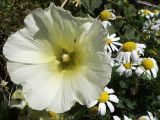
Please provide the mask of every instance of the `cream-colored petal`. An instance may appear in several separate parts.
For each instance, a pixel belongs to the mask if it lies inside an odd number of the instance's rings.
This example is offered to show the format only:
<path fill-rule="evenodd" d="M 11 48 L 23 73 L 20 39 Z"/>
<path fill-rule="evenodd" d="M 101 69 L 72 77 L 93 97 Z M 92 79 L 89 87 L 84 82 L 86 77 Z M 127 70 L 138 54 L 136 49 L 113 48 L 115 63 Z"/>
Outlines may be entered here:
<path fill-rule="evenodd" d="M 51 46 L 48 42 L 44 41 L 43 42 L 35 41 L 30 34 L 28 30 L 24 28 L 24 29 L 21 30 L 11 35 L 6 42 L 3 48 L 3 53 L 7 59 L 9 59 L 11 61 L 25 63 L 46 63 L 52 61 L 54 58 L 52 54 L 53 54 L 51 47 Z"/>
<path fill-rule="evenodd" d="M 111 67 L 109 61 L 110 57 L 109 56 L 102 53 L 97 53 L 99 54 L 94 53 L 88 62 L 87 66 L 83 66 L 81 69 L 80 75 L 79 73 L 73 81 L 73 83 L 74 87 L 77 92 L 78 98 L 82 103 L 87 105 L 89 104 L 96 99 L 98 99 L 98 98 L 100 94 L 103 90 L 103 88 L 107 85 L 110 80 L 111 74 Z"/>
<path fill-rule="evenodd" d="M 89 108 L 95 106 L 98 102 L 98 100 L 96 100 L 92 102 L 88 105 L 86 106 Z"/>
<path fill-rule="evenodd" d="M 105 42 L 105 38 L 106 34 L 105 31 L 101 25 L 101 24 L 100 22 L 95 20 L 90 28 L 88 32 L 89 33 L 84 36 L 81 36 L 80 41 L 80 43 L 90 51 L 96 52 L 95 51 L 95 50 L 104 51 Z M 101 35 L 101 36 L 99 35 L 100 33 Z"/>
<path fill-rule="evenodd" d="M 26 100 L 31 108 L 35 109 L 40 110 L 46 109 L 53 99 L 54 96 L 58 93 L 57 91 L 61 86 L 62 82 L 59 76 L 53 72 L 53 73 L 47 69 L 45 68 L 49 67 L 45 65 L 47 64 L 35 65 L 31 64 L 31 65 L 16 63 L 8 62 L 7 66 L 8 72 L 9 70 L 10 76 L 12 81 L 23 86 L 23 92 L 25 96 Z M 63 89 L 62 87 L 61 89 Z M 58 102 L 57 100 L 56 102 Z"/>

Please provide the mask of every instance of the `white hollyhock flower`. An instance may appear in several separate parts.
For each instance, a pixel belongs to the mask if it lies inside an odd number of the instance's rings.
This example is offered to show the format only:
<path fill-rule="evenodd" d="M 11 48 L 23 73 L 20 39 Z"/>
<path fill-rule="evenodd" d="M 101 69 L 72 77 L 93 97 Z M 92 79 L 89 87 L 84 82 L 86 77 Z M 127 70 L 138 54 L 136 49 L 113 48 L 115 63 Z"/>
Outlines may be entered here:
<path fill-rule="evenodd" d="M 140 14 L 142 16 L 147 18 L 148 19 L 152 18 L 154 15 L 154 13 L 146 9 L 142 9 L 137 13 Z"/>
<path fill-rule="evenodd" d="M 117 46 L 121 46 L 122 44 L 116 41 L 120 40 L 120 37 L 116 37 L 116 34 L 113 34 L 109 35 L 109 32 L 106 38 L 104 50 L 105 48 L 105 51 L 109 51 L 107 52 L 112 53 L 114 51 L 118 51 L 119 49 L 118 50 Z"/>
<path fill-rule="evenodd" d="M 131 61 L 134 63 L 138 61 L 139 59 L 139 55 L 143 55 L 144 53 L 144 48 L 145 48 L 147 47 L 143 44 L 141 44 L 133 42 L 128 42 L 124 43 L 121 47 L 120 50 L 117 55 L 116 59 L 120 64 L 121 62 L 125 64 L 126 63 L 130 62 Z"/>
<path fill-rule="evenodd" d="M 120 120 L 122 119 L 117 116 L 113 116 L 113 119 L 116 120 Z M 124 120 L 131 120 L 133 119 L 129 118 L 128 117 L 124 115 Z"/>
<path fill-rule="evenodd" d="M 140 66 L 136 69 L 135 73 L 139 76 L 143 75 L 141 76 L 146 77 L 150 79 L 151 79 L 152 75 L 155 79 L 157 77 L 158 67 L 156 61 L 152 58 L 148 58 L 150 57 L 146 58 L 140 59 Z"/>
<path fill-rule="evenodd" d="M 114 90 L 112 89 L 107 88 L 109 87 L 105 87 L 103 92 L 101 94 L 98 100 L 93 101 L 93 102 L 88 105 L 89 108 L 94 106 L 98 104 L 98 111 L 102 116 L 106 114 L 106 104 L 108 106 L 111 112 L 114 112 L 114 107 L 112 103 L 110 102 L 113 102 L 118 103 L 119 101 L 119 100 L 116 95 L 112 94 L 114 93 Z"/>
<path fill-rule="evenodd" d="M 132 74 L 133 70 L 137 70 L 136 69 L 135 65 L 137 64 L 129 62 L 124 64 L 122 63 L 121 62 L 119 66 L 116 70 L 116 72 L 120 74 L 118 75 L 122 75 L 125 74 L 125 77 L 129 77 L 133 75 Z"/>
<path fill-rule="evenodd" d="M 148 112 L 147 111 L 148 115 L 142 116 L 137 119 L 140 120 L 158 120 L 158 118 L 152 116 L 154 115 L 150 112 Z"/>
<path fill-rule="evenodd" d="M 81 104 L 88 104 L 97 98 L 102 91 L 104 87 L 110 80 L 111 72 L 110 61 L 110 57 L 104 53 L 104 42 L 106 34 L 101 24 L 98 20 L 94 20 L 90 18 L 77 18 L 73 17 L 70 13 L 62 8 L 58 7 L 51 3 L 50 7 L 44 10 L 40 9 L 35 10 L 25 18 L 25 28 L 18 31 L 10 36 L 4 46 L 3 50 L 4 56 L 8 59 L 7 68 L 10 75 L 12 81 L 17 84 L 21 84 L 23 87 L 23 92 L 25 96 L 26 100 L 31 108 L 38 110 L 48 109 L 50 111 L 54 111 L 58 113 L 64 112 L 68 110 L 77 102 Z"/>
<path fill-rule="evenodd" d="M 108 10 L 106 9 L 101 12 L 100 13 L 98 17 L 99 20 L 101 21 L 104 28 L 107 29 L 107 27 L 111 26 L 111 22 L 110 24 L 109 20 L 115 20 L 116 18 L 116 16 L 114 14 L 114 10 Z"/>

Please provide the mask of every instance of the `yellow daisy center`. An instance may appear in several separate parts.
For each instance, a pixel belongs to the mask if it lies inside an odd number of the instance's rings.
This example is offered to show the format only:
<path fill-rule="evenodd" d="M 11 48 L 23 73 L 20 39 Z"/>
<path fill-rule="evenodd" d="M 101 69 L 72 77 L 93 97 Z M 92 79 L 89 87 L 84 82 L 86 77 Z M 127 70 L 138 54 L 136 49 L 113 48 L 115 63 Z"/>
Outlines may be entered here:
<path fill-rule="evenodd" d="M 153 68 L 154 64 L 152 60 L 150 59 L 145 58 L 144 60 L 143 58 L 142 65 L 146 70 L 151 70 Z"/>
<path fill-rule="evenodd" d="M 100 14 L 99 17 L 101 21 L 104 21 L 110 19 L 108 18 L 112 18 L 112 13 L 111 12 L 107 10 L 103 10 Z"/>
<path fill-rule="evenodd" d="M 159 11 L 160 10 L 155 10 L 157 9 L 153 10 L 153 13 L 158 13 Z"/>
<path fill-rule="evenodd" d="M 145 15 L 149 15 L 150 13 L 150 11 L 148 10 L 144 10 L 143 14 Z"/>
<path fill-rule="evenodd" d="M 102 92 L 99 98 L 99 102 L 104 103 L 107 101 L 108 101 L 109 97 L 108 93 L 105 91 L 103 92 Z"/>
<path fill-rule="evenodd" d="M 108 45 L 112 43 L 112 39 L 106 39 L 106 44 Z"/>
<path fill-rule="evenodd" d="M 49 111 L 48 113 L 50 117 L 56 117 L 57 115 L 57 113 L 55 112 Z"/>
<path fill-rule="evenodd" d="M 127 69 L 131 69 L 132 65 L 131 63 L 127 63 L 122 65 Z"/>
<path fill-rule="evenodd" d="M 140 118 L 137 119 L 139 120 L 148 120 L 146 118 L 142 117 Z"/>
<path fill-rule="evenodd" d="M 127 52 L 131 52 L 136 49 L 136 43 L 132 42 L 125 42 L 127 43 L 123 44 L 123 50 Z"/>

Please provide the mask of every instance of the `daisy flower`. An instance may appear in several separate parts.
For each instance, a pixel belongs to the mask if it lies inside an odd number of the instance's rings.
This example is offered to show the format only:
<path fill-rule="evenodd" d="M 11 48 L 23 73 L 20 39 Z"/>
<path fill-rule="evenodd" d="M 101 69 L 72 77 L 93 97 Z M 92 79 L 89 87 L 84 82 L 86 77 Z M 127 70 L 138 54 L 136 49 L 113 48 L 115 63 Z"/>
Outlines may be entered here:
<path fill-rule="evenodd" d="M 154 15 L 154 13 L 146 9 L 142 9 L 137 13 L 140 14 L 142 16 L 147 18 L 148 19 L 152 18 Z"/>
<path fill-rule="evenodd" d="M 150 112 L 148 112 L 147 111 L 148 115 L 142 116 L 137 119 L 140 120 L 158 120 L 158 118 L 152 116 L 154 115 Z"/>
<path fill-rule="evenodd" d="M 147 57 L 149 58 L 144 58 L 140 60 L 140 66 L 136 69 L 135 73 L 139 76 L 141 76 L 141 75 L 150 79 L 151 79 L 151 77 L 152 75 L 154 79 L 155 78 L 157 77 L 158 67 L 156 62 L 155 59 L 151 58 Z"/>
<path fill-rule="evenodd" d="M 7 82 L 3 80 L 2 80 L 0 84 L 0 86 L 4 87 L 7 86 L 8 82 Z"/>
<path fill-rule="evenodd" d="M 109 51 L 107 52 L 112 53 L 114 51 L 118 51 L 119 49 L 118 50 L 117 46 L 121 46 L 122 44 L 116 41 L 120 40 L 120 37 L 116 37 L 116 34 L 115 33 L 110 35 L 109 36 L 109 32 L 106 38 L 104 50 L 105 48 L 105 51 Z"/>
<path fill-rule="evenodd" d="M 155 31 L 159 31 L 160 29 L 160 19 L 158 19 L 158 20 L 154 22 L 154 23 L 151 27 L 151 29 Z"/>
<path fill-rule="evenodd" d="M 120 50 L 117 55 L 116 59 L 119 63 L 124 62 L 122 63 L 127 63 L 131 61 L 132 63 L 133 61 L 133 63 L 138 61 L 139 59 L 139 55 L 143 55 L 144 53 L 144 48 L 145 48 L 147 47 L 143 44 L 141 44 L 133 42 L 128 42 L 124 43 L 121 47 Z"/>
<path fill-rule="evenodd" d="M 114 107 L 111 102 L 113 102 L 118 103 L 119 101 L 119 100 L 116 95 L 112 94 L 114 93 L 114 90 L 112 89 L 107 88 L 109 87 L 105 87 L 104 90 L 99 97 L 99 99 L 94 101 L 88 105 L 89 108 L 94 106 L 98 104 L 98 111 L 100 114 L 100 115 L 104 116 L 106 112 L 106 104 L 108 106 L 111 112 L 114 112 Z"/>
<path fill-rule="evenodd" d="M 91 18 L 77 18 L 73 17 L 69 11 L 67 11 L 60 7 L 56 7 L 52 2 L 48 9 L 43 10 L 39 8 L 35 10 L 25 18 L 24 22 L 26 27 L 22 29 L 11 35 L 6 42 L 3 48 L 3 53 L 8 60 L 7 64 L 7 68 L 12 81 L 17 84 L 22 85 L 24 94 L 27 102 L 32 109 L 38 110 L 42 110 L 47 109 L 50 111 L 54 111 L 57 113 L 62 113 L 68 110 L 77 102 L 83 105 L 89 104 L 89 103 L 98 98 L 104 87 L 110 81 L 111 71 L 110 60 L 110 56 L 104 52 L 104 42 L 106 35 L 105 31 L 102 26 L 100 22 Z M 86 25 L 89 21 L 91 24 Z"/>
<path fill-rule="evenodd" d="M 154 9 L 153 12 L 155 16 L 159 16 L 160 15 L 160 11 L 156 9 Z"/>
<path fill-rule="evenodd" d="M 113 116 L 113 119 L 116 120 L 120 120 L 122 119 L 117 116 Z M 128 117 L 124 115 L 124 120 L 131 120 L 133 119 L 129 118 Z"/>
<path fill-rule="evenodd" d="M 104 10 L 100 13 L 98 17 L 100 21 L 101 21 L 103 26 L 104 26 L 105 29 L 110 26 L 111 26 L 111 22 L 110 24 L 109 20 L 115 20 L 116 18 L 116 16 L 114 14 L 114 10 L 108 10 L 106 9 Z"/>
<path fill-rule="evenodd" d="M 133 75 L 132 74 L 133 70 L 136 70 L 135 64 L 136 66 L 136 64 L 130 62 L 123 64 L 121 62 L 120 66 L 116 69 L 117 74 L 118 72 L 120 76 L 121 75 L 125 74 L 125 77 L 129 77 Z"/>
<path fill-rule="evenodd" d="M 80 4 L 80 0 L 71 0 L 72 3 L 75 4 L 75 5 L 77 8 Z"/>

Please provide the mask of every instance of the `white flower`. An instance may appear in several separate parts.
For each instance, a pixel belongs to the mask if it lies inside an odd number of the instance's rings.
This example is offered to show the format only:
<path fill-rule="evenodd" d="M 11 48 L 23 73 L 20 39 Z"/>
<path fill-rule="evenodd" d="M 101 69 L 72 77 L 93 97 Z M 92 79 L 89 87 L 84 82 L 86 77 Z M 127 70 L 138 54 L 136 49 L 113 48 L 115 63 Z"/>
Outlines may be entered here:
<path fill-rule="evenodd" d="M 119 66 L 116 70 L 116 72 L 120 74 L 118 75 L 123 75 L 124 73 L 126 77 L 128 77 L 132 76 L 132 74 L 133 70 L 137 70 L 136 69 L 135 65 L 137 64 L 129 62 L 124 64 L 122 63 L 121 62 Z"/>
<path fill-rule="evenodd" d="M 160 11 L 156 9 L 154 9 L 153 12 L 155 16 L 159 16 L 160 15 Z"/>
<path fill-rule="evenodd" d="M 113 116 L 113 119 L 116 120 L 122 120 L 117 116 Z M 127 117 L 127 116 L 124 115 L 124 120 L 132 120 L 132 119 Z"/>
<path fill-rule="evenodd" d="M 80 4 L 80 0 L 71 0 L 71 3 L 75 4 L 75 5 L 77 8 Z"/>
<path fill-rule="evenodd" d="M 137 119 L 139 120 L 158 120 L 158 118 L 154 117 L 153 116 L 151 112 L 147 112 L 148 114 L 149 115 L 142 116 Z"/>
<path fill-rule="evenodd" d="M 116 41 L 120 40 L 120 37 L 116 37 L 116 34 L 113 34 L 109 35 L 109 32 L 106 38 L 105 44 L 106 44 L 104 48 L 106 52 L 107 50 L 110 54 L 111 53 L 114 51 L 118 51 L 119 49 L 118 50 L 117 46 L 121 46 L 122 44 Z"/>
<path fill-rule="evenodd" d="M 150 79 L 151 79 L 152 75 L 155 79 L 157 77 L 158 67 L 156 61 L 152 58 L 148 58 L 150 57 L 146 58 L 140 59 L 140 66 L 136 69 L 135 73 L 139 76 L 143 75 L 141 76 L 146 77 Z"/>
<path fill-rule="evenodd" d="M 148 19 L 152 18 L 154 15 L 154 13 L 146 9 L 142 9 L 137 13 L 140 14 L 142 16 L 147 18 Z"/>
<path fill-rule="evenodd" d="M 110 80 L 111 73 L 110 58 L 104 51 L 105 30 L 103 29 L 101 24 L 98 20 L 94 20 L 90 18 L 76 18 L 71 15 L 69 11 L 64 10 L 63 8 L 57 7 L 53 4 L 51 4 L 50 7 L 44 10 L 40 9 L 35 10 L 25 18 L 25 28 L 22 29 L 15 33 L 10 36 L 4 46 L 3 50 L 4 56 L 8 59 L 7 68 L 10 75 L 12 81 L 23 86 L 23 91 L 27 101 L 29 105 L 32 109 L 41 110 L 47 109 L 50 111 L 54 111 L 58 113 L 62 113 L 68 110 L 77 102 L 81 104 L 88 104 L 97 98 L 102 91 L 104 87 Z M 86 23 L 91 22 L 92 25 Z"/>
<path fill-rule="evenodd" d="M 139 59 L 139 55 L 143 55 L 144 49 L 145 48 L 147 47 L 143 44 L 141 44 L 133 42 L 128 42 L 124 43 L 121 47 L 120 50 L 117 55 L 116 59 L 120 64 L 120 62 L 124 63 L 124 64 L 129 62 L 132 61 L 134 63 L 138 61 Z"/>
<path fill-rule="evenodd" d="M 110 26 L 111 26 L 111 22 L 110 24 L 109 20 L 115 20 L 116 18 L 116 16 L 114 14 L 114 10 L 108 10 L 106 9 L 104 10 L 99 14 L 98 19 L 101 21 L 104 28 L 105 29 Z"/>
<path fill-rule="evenodd" d="M 102 116 L 105 115 L 106 111 L 106 104 L 108 106 L 111 112 L 114 112 L 114 107 L 111 102 L 113 102 L 118 103 L 119 101 L 119 100 L 116 95 L 112 94 L 114 93 L 114 90 L 112 89 L 108 89 L 110 88 L 105 87 L 103 92 L 101 94 L 98 100 L 93 101 L 93 102 L 88 105 L 89 108 L 95 106 L 97 103 L 98 105 L 98 111 Z"/>
<path fill-rule="evenodd" d="M 159 31 L 160 29 L 160 19 L 158 19 L 158 20 L 154 22 L 154 23 L 151 27 L 151 29 L 155 31 Z"/>
<path fill-rule="evenodd" d="M 3 80 L 2 80 L 0 84 L 3 88 L 4 87 L 9 83 L 7 82 Z"/>

